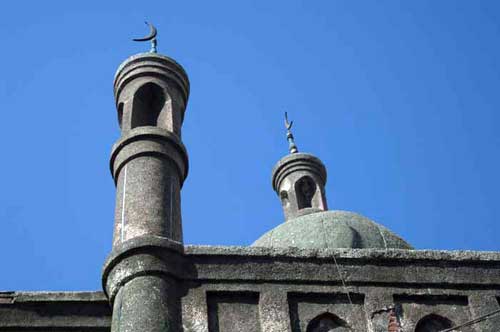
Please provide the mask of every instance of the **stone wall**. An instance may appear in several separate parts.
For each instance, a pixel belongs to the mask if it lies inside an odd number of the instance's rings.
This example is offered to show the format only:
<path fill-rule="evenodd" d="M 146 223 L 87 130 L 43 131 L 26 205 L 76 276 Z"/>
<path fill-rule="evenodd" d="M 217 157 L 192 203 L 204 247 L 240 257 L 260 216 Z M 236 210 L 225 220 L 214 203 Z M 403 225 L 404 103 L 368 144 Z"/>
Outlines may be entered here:
<path fill-rule="evenodd" d="M 395 314 L 402 331 L 431 331 L 458 324 L 500 308 L 500 253 L 456 251 L 370 250 L 357 249 L 311 250 L 261 248 L 186 246 L 184 252 L 185 264 L 189 265 L 180 279 L 182 304 L 182 328 L 184 332 L 289 332 L 354 331 L 387 332 L 391 309 Z M 50 292 L 2 292 L 0 296 L 0 331 L 109 331 L 111 313 L 104 294 L 99 292 L 58 293 Z M 478 332 L 499 331 L 500 315 L 471 327 L 461 328 L 462 332 L 474 331 Z"/>
<path fill-rule="evenodd" d="M 64 332 L 69 331 L 102 332 L 109 331 L 111 320 L 111 311 L 106 298 L 102 292 L 0 292 L 0 331 L 21 331 L 25 332 L 58 331 Z"/>
<path fill-rule="evenodd" d="M 388 330 L 389 314 L 393 308 L 402 331 L 432 331 L 436 328 L 450 327 L 500 308 L 498 300 L 500 295 L 500 253 L 455 251 L 369 250 L 358 249 L 314 250 L 224 247 L 195 247 L 186 247 L 186 253 L 192 263 L 195 271 L 183 300 L 183 321 L 186 331 L 207 332 L 261 332 L 367 331 L 380 332 Z M 468 328 L 461 328 L 462 332 L 474 331 L 483 332 L 500 330 L 500 316 Z"/>

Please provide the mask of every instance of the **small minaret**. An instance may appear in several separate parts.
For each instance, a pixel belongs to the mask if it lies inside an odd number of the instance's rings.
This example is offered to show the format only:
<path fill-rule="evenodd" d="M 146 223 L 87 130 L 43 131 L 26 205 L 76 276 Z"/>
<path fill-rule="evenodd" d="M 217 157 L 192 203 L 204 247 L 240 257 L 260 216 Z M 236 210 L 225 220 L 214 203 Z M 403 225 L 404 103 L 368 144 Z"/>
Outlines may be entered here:
<path fill-rule="evenodd" d="M 307 153 L 300 153 L 296 144 L 291 130 L 293 123 L 288 121 L 287 114 L 285 112 L 285 124 L 287 131 L 287 138 L 289 145 L 289 154 L 278 161 L 272 172 L 272 182 L 273 188 L 278 195 L 281 201 L 286 221 L 293 219 L 299 216 L 321 211 L 327 210 L 327 205 L 325 193 L 326 175 L 326 169 L 322 162 L 316 157 Z"/>
<path fill-rule="evenodd" d="M 112 148 L 110 164 L 112 176 L 116 185 L 116 206 L 113 243 L 113 249 L 105 264 L 103 272 L 103 288 L 113 307 L 112 332 L 128 332 L 179 331 L 180 318 L 177 281 L 182 273 L 182 227 L 180 205 L 180 191 L 188 171 L 188 157 L 181 140 L 181 129 L 189 93 L 189 81 L 184 69 L 172 59 L 156 53 L 156 29 L 150 24 L 152 33 L 139 41 L 152 40 L 152 51 L 132 56 L 120 65 L 114 78 L 114 92 L 121 136 Z"/>

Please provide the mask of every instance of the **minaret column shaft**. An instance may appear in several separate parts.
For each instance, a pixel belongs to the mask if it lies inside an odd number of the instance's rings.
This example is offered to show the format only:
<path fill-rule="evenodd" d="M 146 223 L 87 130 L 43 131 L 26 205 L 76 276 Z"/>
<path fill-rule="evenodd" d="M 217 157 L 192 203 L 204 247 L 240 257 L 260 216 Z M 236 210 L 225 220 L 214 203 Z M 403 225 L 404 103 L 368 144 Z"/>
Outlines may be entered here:
<path fill-rule="evenodd" d="M 187 162 L 185 149 L 178 139 L 167 131 L 160 128 L 150 127 L 140 127 L 132 130 L 115 144 L 112 154 L 111 165 L 117 188 L 116 195 L 115 224 L 113 242 L 114 246 L 135 237 L 148 235 L 165 237 L 175 241 L 182 242 L 182 227 L 180 205 L 180 193 L 181 185 L 187 171 Z"/>
<path fill-rule="evenodd" d="M 123 286 L 118 293 L 114 302 L 112 328 L 111 332 L 125 332 L 146 331 L 153 332 L 174 331 L 172 319 L 178 315 L 172 305 L 168 303 L 172 289 L 172 283 L 160 277 L 143 276 L 135 278 Z"/>
<path fill-rule="evenodd" d="M 121 137 L 113 146 L 110 162 L 111 172 L 116 185 L 116 201 L 113 249 L 104 266 L 103 275 L 103 288 L 113 308 L 112 332 L 172 332 L 181 330 L 180 323 L 179 299 L 182 280 L 186 276 L 182 240 L 182 230 L 180 192 L 188 171 L 188 156 L 181 140 L 181 128 L 189 92 L 188 78 L 182 67 L 170 58 L 154 53 L 144 53 L 127 59 L 119 68 L 115 77 L 114 87 Z"/>

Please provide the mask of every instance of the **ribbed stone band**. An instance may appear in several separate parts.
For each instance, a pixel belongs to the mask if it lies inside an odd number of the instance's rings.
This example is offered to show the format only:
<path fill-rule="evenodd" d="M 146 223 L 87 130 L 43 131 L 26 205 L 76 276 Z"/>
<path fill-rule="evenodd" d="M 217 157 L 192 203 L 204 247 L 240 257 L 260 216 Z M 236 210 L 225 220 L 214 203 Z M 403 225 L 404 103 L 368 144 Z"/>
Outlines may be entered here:
<path fill-rule="evenodd" d="M 309 172 L 317 175 L 321 181 L 323 186 L 326 184 L 327 176 L 325 167 L 321 160 L 311 154 L 303 153 L 293 153 L 295 154 L 290 154 L 280 159 L 273 169 L 272 174 L 272 185 L 274 190 L 278 192 L 282 180 L 292 172 L 303 171 Z"/>
<path fill-rule="evenodd" d="M 181 186 L 187 176 L 188 170 L 188 156 L 185 147 L 176 135 L 166 130 L 156 127 L 138 127 L 133 129 L 119 139 L 114 145 L 112 149 L 110 161 L 110 167 L 113 178 L 115 182 L 117 181 L 120 171 L 127 162 L 138 157 L 155 155 L 172 160 L 178 169 L 181 181 Z"/>
<path fill-rule="evenodd" d="M 179 280 L 190 274 L 187 270 L 189 265 L 185 263 L 185 258 L 183 252 L 184 247 L 181 243 L 161 237 L 149 236 L 142 236 L 126 241 L 115 247 L 106 260 L 103 268 L 102 277 L 102 281 L 103 289 L 110 302 L 113 303 L 115 297 L 121 287 L 131 280 L 139 276 L 160 275 Z"/>

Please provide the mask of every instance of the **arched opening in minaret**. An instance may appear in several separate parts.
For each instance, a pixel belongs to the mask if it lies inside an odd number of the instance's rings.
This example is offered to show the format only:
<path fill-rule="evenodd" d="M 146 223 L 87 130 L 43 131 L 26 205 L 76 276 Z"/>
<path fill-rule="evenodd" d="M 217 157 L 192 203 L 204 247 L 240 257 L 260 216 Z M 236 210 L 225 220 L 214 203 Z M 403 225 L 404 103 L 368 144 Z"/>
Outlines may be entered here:
<path fill-rule="evenodd" d="M 348 324 L 343 320 L 336 316 L 330 313 L 324 313 L 311 320 L 307 327 L 306 332 L 333 332 L 352 331 Z"/>
<path fill-rule="evenodd" d="M 421 319 L 416 325 L 415 332 L 437 332 L 442 330 L 452 328 L 453 324 L 450 320 L 446 318 L 436 314 L 430 314 Z"/>
<path fill-rule="evenodd" d="M 154 83 L 149 82 L 141 86 L 135 93 L 133 97 L 133 102 L 131 124 L 131 128 L 146 126 L 156 126 L 158 122 L 158 118 L 166 100 L 165 95 L 161 87 Z"/>
<path fill-rule="evenodd" d="M 280 197 L 283 207 L 288 207 L 289 203 L 289 199 L 288 194 L 286 191 L 281 191 L 280 193 Z"/>
<path fill-rule="evenodd" d="M 308 176 L 304 176 L 298 180 L 295 184 L 295 193 L 296 193 L 298 209 L 308 208 L 312 207 L 312 202 L 314 195 L 316 191 L 316 184 L 312 178 Z"/>
<path fill-rule="evenodd" d="M 118 106 L 118 119 L 119 127 L 122 128 L 123 114 L 124 103 L 122 102 L 120 102 Z"/>

